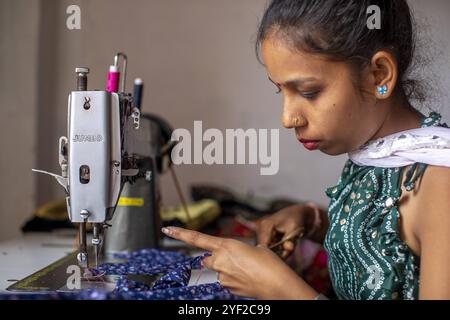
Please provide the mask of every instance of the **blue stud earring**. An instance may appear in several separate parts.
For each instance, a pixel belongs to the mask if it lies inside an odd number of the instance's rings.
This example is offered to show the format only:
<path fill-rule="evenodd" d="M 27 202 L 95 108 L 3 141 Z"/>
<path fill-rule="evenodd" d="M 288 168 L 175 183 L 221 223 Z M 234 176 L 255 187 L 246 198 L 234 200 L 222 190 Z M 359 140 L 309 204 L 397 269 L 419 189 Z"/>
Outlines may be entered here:
<path fill-rule="evenodd" d="M 385 85 L 381 87 L 379 85 L 378 89 L 378 93 L 381 95 L 383 95 L 387 94 L 388 90 L 388 89 L 387 85 Z"/>

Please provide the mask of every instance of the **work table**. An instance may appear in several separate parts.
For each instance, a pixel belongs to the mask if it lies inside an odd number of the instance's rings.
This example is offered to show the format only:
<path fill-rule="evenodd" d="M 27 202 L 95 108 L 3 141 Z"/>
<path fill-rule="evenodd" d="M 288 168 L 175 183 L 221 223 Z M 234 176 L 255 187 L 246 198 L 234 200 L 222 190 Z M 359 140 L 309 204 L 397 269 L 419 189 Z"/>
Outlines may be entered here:
<path fill-rule="evenodd" d="M 54 262 L 59 259 L 73 252 L 75 247 L 75 234 L 70 230 L 59 230 L 61 231 L 51 232 L 27 233 L 13 239 L 0 242 L 0 293 L 5 293 L 7 287 Z M 189 285 L 217 282 L 217 273 L 206 269 L 200 275 L 199 270 L 192 270 L 191 279 Z M 180 246 L 180 242 L 169 239 L 164 239 L 162 244 L 164 248 L 169 248 L 175 246 Z M 201 254 L 201 251 L 192 251 L 191 255 L 196 255 Z"/>

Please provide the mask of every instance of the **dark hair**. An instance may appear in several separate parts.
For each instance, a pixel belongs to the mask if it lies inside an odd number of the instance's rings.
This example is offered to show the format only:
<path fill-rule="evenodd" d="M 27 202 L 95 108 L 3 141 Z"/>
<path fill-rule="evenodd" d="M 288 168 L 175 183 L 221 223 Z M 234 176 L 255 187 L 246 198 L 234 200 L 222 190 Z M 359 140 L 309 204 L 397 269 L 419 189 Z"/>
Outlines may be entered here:
<path fill-rule="evenodd" d="M 333 60 L 350 62 L 359 71 L 368 64 L 375 53 L 381 50 L 387 50 L 397 57 L 399 75 L 396 89 L 408 99 L 424 100 L 424 96 L 417 81 L 407 78 L 415 53 L 415 25 L 410 8 L 406 0 L 272 0 L 266 10 L 259 27 L 256 44 L 257 57 L 261 61 L 259 54 L 262 42 L 269 37 L 277 37 L 294 49 L 312 53 L 322 54 Z M 369 17 L 367 10 L 370 5 L 377 5 L 381 10 L 381 29 L 368 29 L 367 22 Z"/>

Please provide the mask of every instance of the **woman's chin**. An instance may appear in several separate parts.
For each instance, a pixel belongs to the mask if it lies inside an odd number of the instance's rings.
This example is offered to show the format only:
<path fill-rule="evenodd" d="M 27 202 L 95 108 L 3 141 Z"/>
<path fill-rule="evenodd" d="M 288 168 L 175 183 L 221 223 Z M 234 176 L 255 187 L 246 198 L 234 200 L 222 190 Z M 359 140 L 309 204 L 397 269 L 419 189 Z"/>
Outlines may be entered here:
<path fill-rule="evenodd" d="M 319 148 L 318 150 L 323 153 L 330 156 L 337 156 L 341 155 L 346 154 L 349 152 L 347 149 L 340 146 L 333 145 L 327 144 L 322 144 Z"/>

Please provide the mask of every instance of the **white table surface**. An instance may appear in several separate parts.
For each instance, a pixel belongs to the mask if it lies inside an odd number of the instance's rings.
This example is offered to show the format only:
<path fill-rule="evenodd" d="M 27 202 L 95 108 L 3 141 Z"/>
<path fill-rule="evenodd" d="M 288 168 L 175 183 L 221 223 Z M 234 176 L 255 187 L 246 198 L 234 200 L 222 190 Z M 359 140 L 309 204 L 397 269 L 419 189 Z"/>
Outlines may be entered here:
<path fill-rule="evenodd" d="M 15 282 L 10 280 L 20 280 L 45 267 L 75 250 L 75 240 L 74 232 L 68 230 L 49 233 L 28 233 L 14 239 L 0 242 L 0 292 L 9 292 L 5 289 Z M 189 285 L 217 282 L 217 273 L 209 270 L 192 270 L 191 279 Z M 178 241 L 164 239 L 163 246 L 180 245 Z M 202 253 L 201 251 L 191 253 L 195 255 Z"/>

